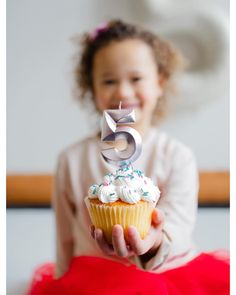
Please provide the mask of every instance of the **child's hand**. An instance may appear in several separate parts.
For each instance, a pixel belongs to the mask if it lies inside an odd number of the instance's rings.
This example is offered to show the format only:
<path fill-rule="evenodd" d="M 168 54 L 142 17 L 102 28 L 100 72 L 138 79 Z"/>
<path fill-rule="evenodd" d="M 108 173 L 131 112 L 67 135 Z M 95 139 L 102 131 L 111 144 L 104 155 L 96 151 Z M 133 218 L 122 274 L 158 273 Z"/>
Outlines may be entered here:
<path fill-rule="evenodd" d="M 142 240 L 137 229 L 133 226 L 128 227 L 128 245 L 124 237 L 124 232 L 122 226 L 118 224 L 113 227 L 112 236 L 112 241 L 113 245 L 109 245 L 106 241 L 101 229 L 95 229 L 93 225 L 91 228 L 91 234 L 103 252 L 107 255 L 116 255 L 122 257 L 129 257 L 135 255 L 151 254 L 156 251 L 162 240 L 162 230 L 164 219 L 164 214 L 158 209 L 154 209 L 152 216 L 152 225 L 150 230 L 147 236 Z"/>

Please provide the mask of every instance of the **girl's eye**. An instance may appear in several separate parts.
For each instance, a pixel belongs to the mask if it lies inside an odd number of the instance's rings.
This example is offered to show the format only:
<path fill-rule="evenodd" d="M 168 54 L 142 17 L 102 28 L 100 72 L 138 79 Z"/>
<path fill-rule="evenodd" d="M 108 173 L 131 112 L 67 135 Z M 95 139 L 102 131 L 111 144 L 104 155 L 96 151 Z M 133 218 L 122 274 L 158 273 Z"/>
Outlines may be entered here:
<path fill-rule="evenodd" d="M 115 80 L 109 79 L 104 81 L 103 80 L 103 84 L 107 85 L 111 85 L 115 83 Z"/>
<path fill-rule="evenodd" d="M 143 79 L 140 77 L 133 77 L 132 80 L 132 82 L 138 82 Z"/>

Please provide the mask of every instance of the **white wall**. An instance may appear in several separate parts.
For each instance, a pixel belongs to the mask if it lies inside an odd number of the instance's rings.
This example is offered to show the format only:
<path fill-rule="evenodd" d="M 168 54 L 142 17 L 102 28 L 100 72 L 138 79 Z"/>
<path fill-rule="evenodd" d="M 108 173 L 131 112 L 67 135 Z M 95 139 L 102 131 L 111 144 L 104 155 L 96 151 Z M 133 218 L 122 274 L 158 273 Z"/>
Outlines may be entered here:
<path fill-rule="evenodd" d="M 67 145 L 84 137 L 92 130 L 93 125 L 88 122 L 88 114 L 85 110 L 81 110 L 71 98 L 71 57 L 74 51 L 73 46 L 69 39 L 76 33 L 83 32 L 112 17 L 121 17 L 126 20 L 142 22 L 156 29 L 155 24 L 163 28 L 163 19 L 151 7 L 153 1 L 129 0 L 96 0 L 83 1 L 79 0 L 62 1 L 50 0 L 33 1 L 27 0 L 16 1 L 10 0 L 7 3 L 7 165 L 9 173 L 18 172 L 51 172 L 54 168 L 57 154 Z M 182 103 L 181 111 L 178 110 L 175 116 L 168 119 L 161 127 L 166 130 L 192 147 L 196 154 L 200 169 L 216 170 L 229 168 L 229 105 L 227 87 L 227 83 L 218 76 L 212 70 L 212 77 L 198 80 L 193 78 L 191 83 L 197 86 L 199 102 L 193 101 L 190 105 Z M 216 1 L 208 0 L 208 4 L 217 6 L 227 17 L 228 11 L 228 1 L 220 0 Z M 206 93 L 211 87 L 216 90 L 208 94 L 214 97 L 205 101 Z M 219 82 L 224 85 L 223 92 L 218 91 Z M 189 76 L 182 83 L 189 86 L 188 80 Z M 195 89 L 191 87 L 194 99 Z M 209 87 L 205 84 L 209 80 Z M 226 66 L 225 71 L 229 71 Z"/>

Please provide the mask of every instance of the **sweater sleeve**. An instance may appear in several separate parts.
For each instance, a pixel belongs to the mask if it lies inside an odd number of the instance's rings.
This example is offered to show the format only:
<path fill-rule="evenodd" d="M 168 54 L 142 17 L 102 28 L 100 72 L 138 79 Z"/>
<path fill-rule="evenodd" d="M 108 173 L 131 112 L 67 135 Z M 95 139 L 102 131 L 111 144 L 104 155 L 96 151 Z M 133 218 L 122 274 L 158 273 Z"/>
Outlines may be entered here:
<path fill-rule="evenodd" d="M 163 231 L 163 240 L 155 256 L 150 259 L 144 266 L 147 270 L 161 269 L 165 264 L 178 258 L 182 259 L 190 252 L 193 247 L 192 242 L 192 234 L 195 224 L 197 210 L 199 181 L 198 180 L 198 172 L 194 156 L 190 149 L 181 145 L 176 147 L 169 156 L 170 164 L 171 170 L 170 168 L 161 198 L 157 205 L 157 207 L 163 211 L 165 216 L 165 219 Z"/>
<path fill-rule="evenodd" d="M 68 269 L 70 261 L 73 255 L 73 230 L 72 226 L 75 212 L 73 203 L 70 197 L 70 189 L 69 174 L 67 165 L 66 158 L 62 153 L 59 157 L 55 177 L 54 190 L 52 203 L 54 210 L 55 214 L 56 236 L 56 260 L 55 277 L 57 278 L 63 275 Z"/>

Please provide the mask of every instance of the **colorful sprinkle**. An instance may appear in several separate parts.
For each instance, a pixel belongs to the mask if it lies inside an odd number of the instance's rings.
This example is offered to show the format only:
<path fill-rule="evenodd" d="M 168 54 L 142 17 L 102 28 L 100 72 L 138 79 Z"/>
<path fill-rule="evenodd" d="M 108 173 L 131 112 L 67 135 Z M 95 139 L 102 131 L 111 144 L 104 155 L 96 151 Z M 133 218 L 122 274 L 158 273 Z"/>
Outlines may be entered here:
<path fill-rule="evenodd" d="M 95 196 L 96 192 L 96 186 L 93 190 L 92 194 L 94 194 Z"/>
<path fill-rule="evenodd" d="M 126 177 L 123 175 L 117 175 L 115 178 L 115 179 L 124 178 Z"/>
<path fill-rule="evenodd" d="M 134 172 L 138 174 L 138 175 L 140 178 L 143 174 L 143 172 L 139 170 L 134 170 Z"/>

